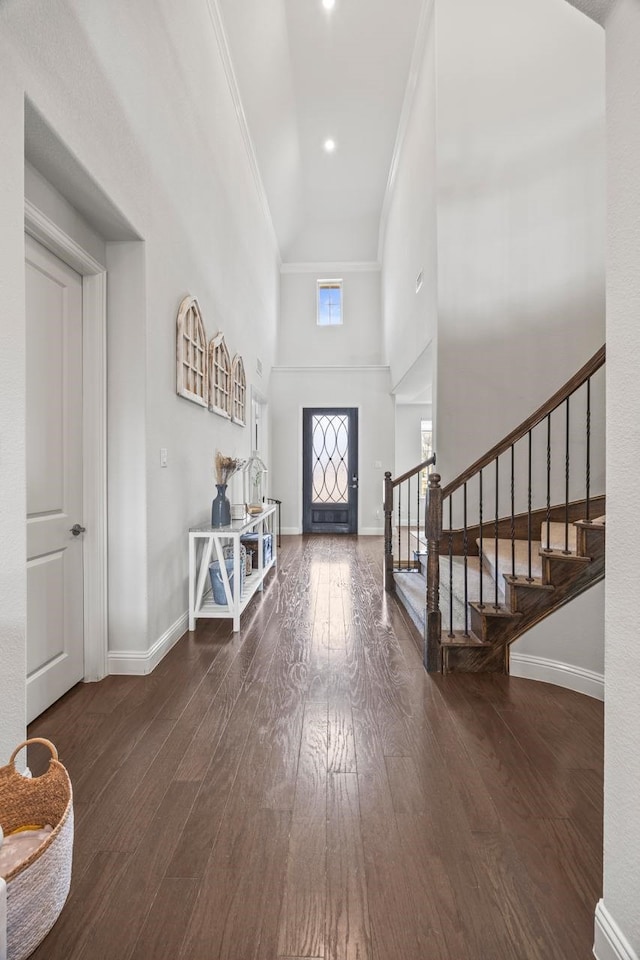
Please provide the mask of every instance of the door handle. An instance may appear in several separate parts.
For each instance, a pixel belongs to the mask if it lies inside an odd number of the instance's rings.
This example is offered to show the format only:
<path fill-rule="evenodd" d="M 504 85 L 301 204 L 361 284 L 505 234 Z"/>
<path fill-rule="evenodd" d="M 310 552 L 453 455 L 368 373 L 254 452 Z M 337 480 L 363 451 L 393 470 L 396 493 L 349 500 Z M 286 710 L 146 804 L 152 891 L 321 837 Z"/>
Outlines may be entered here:
<path fill-rule="evenodd" d="M 86 528 L 77 523 L 70 528 L 70 532 L 76 537 L 85 532 L 86 532 Z"/>
<path fill-rule="evenodd" d="M 352 479 L 351 488 L 354 489 L 358 489 L 358 476 L 353 474 Z"/>

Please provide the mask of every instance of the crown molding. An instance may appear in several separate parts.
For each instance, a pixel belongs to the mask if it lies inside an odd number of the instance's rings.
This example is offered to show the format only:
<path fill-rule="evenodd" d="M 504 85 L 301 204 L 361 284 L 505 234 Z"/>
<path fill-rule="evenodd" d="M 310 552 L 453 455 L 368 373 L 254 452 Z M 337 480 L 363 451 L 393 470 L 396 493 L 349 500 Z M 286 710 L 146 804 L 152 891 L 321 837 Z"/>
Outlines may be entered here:
<path fill-rule="evenodd" d="M 273 366 L 270 373 L 355 373 L 389 373 L 391 368 L 387 365 L 297 365 L 293 366 Z"/>
<path fill-rule="evenodd" d="M 281 274 L 295 274 L 318 273 L 325 275 L 343 273 L 370 272 L 380 272 L 382 264 L 378 261 L 321 261 L 319 262 L 289 262 L 281 263 L 280 270 Z"/>
<path fill-rule="evenodd" d="M 265 220 L 270 231 L 274 242 L 279 264 L 281 263 L 281 253 L 267 197 L 257 161 L 255 149 L 248 125 L 235 73 L 218 0 L 207 0 L 207 7 L 219 50 L 223 67 L 231 96 L 239 128 Z"/>
<path fill-rule="evenodd" d="M 429 28 L 432 20 L 431 15 L 435 0 L 423 0 L 413 53 L 395 142 L 390 165 L 387 183 L 382 206 L 378 239 L 378 260 L 382 261 L 383 246 L 392 194 L 407 133 L 415 99 L 419 76 L 423 64 L 426 45 L 429 34 Z"/>

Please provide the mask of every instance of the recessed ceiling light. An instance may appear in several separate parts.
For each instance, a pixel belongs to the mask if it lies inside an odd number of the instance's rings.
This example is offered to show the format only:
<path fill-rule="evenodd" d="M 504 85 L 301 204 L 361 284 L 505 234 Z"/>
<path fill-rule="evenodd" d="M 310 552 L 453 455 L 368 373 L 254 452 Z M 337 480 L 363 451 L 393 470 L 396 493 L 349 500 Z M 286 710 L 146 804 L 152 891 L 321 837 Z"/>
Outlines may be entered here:
<path fill-rule="evenodd" d="M 334 152 L 336 148 L 336 144 L 334 140 L 329 138 L 324 141 L 324 150 L 328 153 Z"/>
<path fill-rule="evenodd" d="M 335 0 L 322 0 L 322 4 L 325 9 L 330 10 L 334 8 L 335 4 Z"/>

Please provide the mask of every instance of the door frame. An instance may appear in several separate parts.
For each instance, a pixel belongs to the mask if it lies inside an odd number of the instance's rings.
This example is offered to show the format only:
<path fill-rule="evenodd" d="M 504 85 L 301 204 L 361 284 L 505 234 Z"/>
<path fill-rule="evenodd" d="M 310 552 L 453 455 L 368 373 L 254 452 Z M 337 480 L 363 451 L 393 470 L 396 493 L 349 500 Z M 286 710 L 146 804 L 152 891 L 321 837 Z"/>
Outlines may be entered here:
<path fill-rule="evenodd" d="M 256 406 L 260 408 L 260 414 L 258 418 L 261 424 L 261 436 L 262 442 L 259 449 L 260 456 L 269 468 L 270 454 L 270 442 L 268 416 L 268 400 L 258 389 L 251 385 L 251 413 L 250 418 L 251 440 L 251 453 L 256 447 L 255 441 L 256 425 Z"/>
<path fill-rule="evenodd" d="M 25 199 L 25 231 L 82 276 L 83 306 L 82 310 L 83 442 L 83 511 L 82 524 L 88 529 L 83 541 L 84 681 L 98 681 L 107 675 L 108 622 L 107 591 L 107 392 L 106 365 L 107 352 L 106 335 L 107 320 L 106 299 L 107 278 L 105 266 L 96 260 L 29 200 Z"/>

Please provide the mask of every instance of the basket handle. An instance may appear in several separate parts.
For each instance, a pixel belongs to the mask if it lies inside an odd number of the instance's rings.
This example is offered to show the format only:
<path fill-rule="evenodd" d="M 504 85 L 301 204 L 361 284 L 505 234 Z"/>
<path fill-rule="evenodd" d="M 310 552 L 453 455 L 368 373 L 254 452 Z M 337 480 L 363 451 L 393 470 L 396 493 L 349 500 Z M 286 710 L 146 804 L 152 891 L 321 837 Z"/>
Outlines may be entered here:
<path fill-rule="evenodd" d="M 16 757 L 21 750 L 31 744 L 38 743 L 45 745 L 50 751 L 54 760 L 58 761 L 58 752 L 54 744 L 47 739 L 36 737 L 24 741 L 17 746 L 11 755 L 9 761 L 10 765 L 14 763 Z"/>

